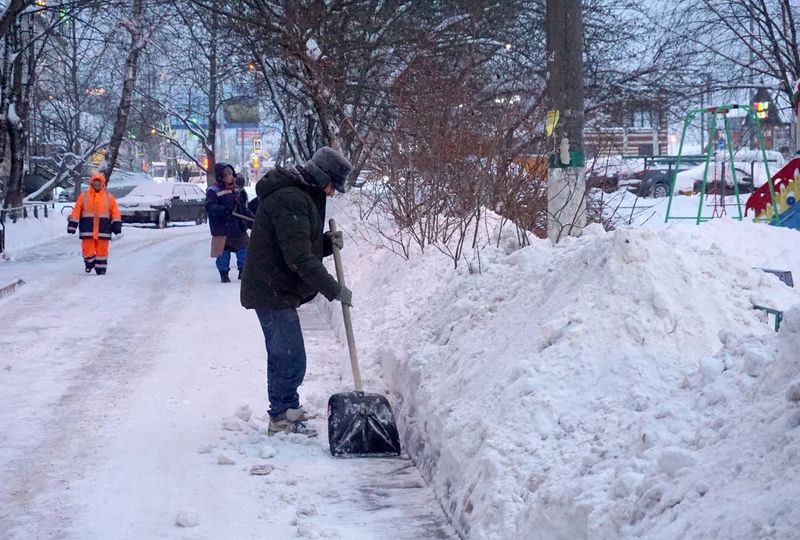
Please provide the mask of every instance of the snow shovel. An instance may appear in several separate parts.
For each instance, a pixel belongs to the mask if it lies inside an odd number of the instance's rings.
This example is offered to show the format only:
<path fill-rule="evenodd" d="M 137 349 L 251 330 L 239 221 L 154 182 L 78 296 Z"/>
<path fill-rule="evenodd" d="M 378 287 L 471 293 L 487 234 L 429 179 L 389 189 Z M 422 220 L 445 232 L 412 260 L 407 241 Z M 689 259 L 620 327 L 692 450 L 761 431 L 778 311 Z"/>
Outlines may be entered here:
<path fill-rule="evenodd" d="M 328 434 L 330 451 L 333 456 L 355 457 L 376 456 L 397 456 L 401 453 L 398 432 L 392 411 L 387 399 L 382 395 L 363 392 L 350 314 L 350 306 L 342 304 L 343 316 L 355 387 L 355 391 L 338 393 L 331 396 L 328 403 Z M 337 279 L 341 285 L 345 286 L 344 274 L 339 249 L 334 245 L 333 250 Z M 337 232 L 335 222 L 332 218 L 329 223 L 331 233 Z"/>
<path fill-rule="evenodd" d="M 232 216 L 238 218 L 238 219 L 242 219 L 252 223 L 255 222 L 255 219 L 236 212 L 232 212 Z"/>

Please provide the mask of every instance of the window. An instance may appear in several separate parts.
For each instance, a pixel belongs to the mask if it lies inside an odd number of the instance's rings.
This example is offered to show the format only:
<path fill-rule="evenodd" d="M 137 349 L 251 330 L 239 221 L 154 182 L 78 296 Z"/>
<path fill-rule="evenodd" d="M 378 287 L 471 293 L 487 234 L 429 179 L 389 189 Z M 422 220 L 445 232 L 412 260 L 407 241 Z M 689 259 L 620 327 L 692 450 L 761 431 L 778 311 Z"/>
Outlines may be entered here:
<path fill-rule="evenodd" d="M 644 129 L 648 128 L 652 128 L 652 115 L 650 111 L 643 111 L 634 111 L 633 115 L 632 126 L 634 128 L 640 128 Z"/>
<path fill-rule="evenodd" d="M 188 194 L 185 187 L 183 186 L 176 186 L 178 185 L 174 186 L 173 196 L 179 196 L 181 201 L 185 201 L 191 198 Z"/>

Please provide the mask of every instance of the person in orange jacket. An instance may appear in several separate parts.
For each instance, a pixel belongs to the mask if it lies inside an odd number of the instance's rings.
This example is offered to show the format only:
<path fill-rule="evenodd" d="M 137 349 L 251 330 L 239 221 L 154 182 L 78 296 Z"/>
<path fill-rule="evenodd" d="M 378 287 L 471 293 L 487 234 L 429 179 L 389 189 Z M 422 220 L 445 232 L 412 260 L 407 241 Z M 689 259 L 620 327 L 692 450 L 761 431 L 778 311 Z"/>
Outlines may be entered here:
<path fill-rule="evenodd" d="M 90 178 L 90 187 L 79 195 L 74 208 L 69 217 L 67 233 L 74 234 L 78 229 L 82 244 L 82 252 L 85 264 L 85 272 L 89 273 L 94 269 L 99 276 L 106 273 L 109 249 L 109 242 L 112 234 L 121 234 L 122 230 L 121 214 L 114 196 L 106 191 L 106 177 L 100 173 L 94 173 Z"/>

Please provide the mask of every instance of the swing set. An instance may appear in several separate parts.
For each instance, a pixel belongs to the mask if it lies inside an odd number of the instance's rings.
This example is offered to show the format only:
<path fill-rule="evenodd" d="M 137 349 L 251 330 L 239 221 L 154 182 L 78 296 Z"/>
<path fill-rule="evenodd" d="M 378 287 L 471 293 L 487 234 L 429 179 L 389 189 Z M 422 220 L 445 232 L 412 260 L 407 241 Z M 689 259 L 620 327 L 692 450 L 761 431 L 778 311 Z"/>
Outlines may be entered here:
<path fill-rule="evenodd" d="M 744 220 L 744 215 L 741 199 L 741 191 L 735 163 L 735 154 L 732 144 L 730 124 L 728 113 L 733 110 L 744 110 L 757 135 L 758 149 L 763 160 L 770 197 L 774 208 L 776 198 L 769 170 L 769 162 L 764 145 L 760 123 L 755 110 L 749 105 L 728 104 L 690 110 L 685 117 L 675 169 L 675 173 L 671 176 L 665 222 L 672 220 L 694 220 L 698 224 L 727 214 L 726 200 L 730 195 L 726 193 L 728 184 L 732 185 L 736 208 L 735 219 Z M 709 129 L 709 141 L 705 155 L 705 165 L 702 180 L 699 187 L 699 202 L 696 214 L 688 216 L 676 216 L 671 213 L 676 181 L 681 162 L 687 132 L 693 120 L 699 115 L 710 114 Z M 718 145 L 715 141 L 723 142 L 717 138 L 719 117 L 721 116 L 724 135 L 724 145 Z M 710 216 L 703 213 L 706 202 L 706 195 L 713 199 L 713 209 Z M 723 153 L 722 160 L 718 160 L 717 150 L 723 151 L 727 148 L 727 156 Z M 709 187 L 709 172 L 712 172 L 712 179 Z M 751 168 L 751 180 L 755 175 L 755 171 Z M 730 182 L 725 178 L 729 172 Z"/>

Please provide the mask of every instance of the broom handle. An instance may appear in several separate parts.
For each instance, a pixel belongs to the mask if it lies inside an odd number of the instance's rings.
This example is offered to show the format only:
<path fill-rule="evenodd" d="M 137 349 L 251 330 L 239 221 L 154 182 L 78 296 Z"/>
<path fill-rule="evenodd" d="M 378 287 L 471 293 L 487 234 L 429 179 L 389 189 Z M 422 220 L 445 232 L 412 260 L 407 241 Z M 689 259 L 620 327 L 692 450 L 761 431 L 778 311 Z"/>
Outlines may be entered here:
<path fill-rule="evenodd" d="M 356 391 L 362 391 L 362 385 L 360 372 L 350 313 L 350 306 L 346 305 L 342 302 L 342 309 L 344 324 L 345 325 L 346 335 Z M 346 286 L 340 252 L 338 247 L 332 245 L 336 272 L 338 281 L 341 286 Z M 329 219 L 329 229 L 331 233 L 336 233 L 337 229 L 334 219 Z"/>

